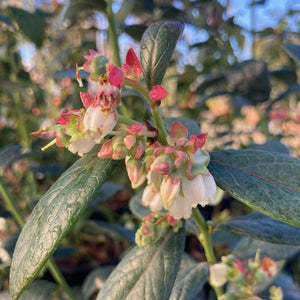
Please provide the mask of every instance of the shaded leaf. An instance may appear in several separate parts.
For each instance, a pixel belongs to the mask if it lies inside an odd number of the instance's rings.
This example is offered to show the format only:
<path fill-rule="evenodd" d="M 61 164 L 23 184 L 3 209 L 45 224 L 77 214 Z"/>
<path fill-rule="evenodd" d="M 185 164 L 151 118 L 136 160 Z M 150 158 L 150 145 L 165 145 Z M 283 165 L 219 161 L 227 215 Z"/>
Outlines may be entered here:
<path fill-rule="evenodd" d="M 21 294 L 20 300 L 43 300 L 48 298 L 49 296 L 57 287 L 53 282 L 38 279 L 34 281 L 22 295 Z"/>
<path fill-rule="evenodd" d="M 13 298 L 16 298 L 34 278 L 45 264 L 48 259 L 88 206 L 91 201 L 98 190 L 107 178 L 110 173 L 120 162 L 107 159 L 101 159 L 97 158 L 96 153 L 91 153 L 78 160 L 65 172 L 60 177 L 47 192 L 34 208 L 19 237 L 15 250 L 11 266 L 10 281 L 10 288 Z"/>
<path fill-rule="evenodd" d="M 40 15 L 31 13 L 22 9 L 14 7 L 10 7 L 11 14 L 12 16 L 18 24 L 19 29 L 35 44 L 38 48 L 41 47 L 43 42 L 46 25 L 46 23 L 45 18 L 41 17 Z"/>
<path fill-rule="evenodd" d="M 281 68 L 283 69 L 275 70 L 270 72 L 270 75 L 278 80 L 279 80 L 287 84 L 296 84 L 297 82 L 297 74 L 295 69 L 291 68 Z"/>
<path fill-rule="evenodd" d="M 120 29 L 130 36 L 131 37 L 137 41 L 140 41 L 143 35 L 147 28 L 148 27 L 142 24 L 126 25 L 125 24 L 120 26 Z"/>
<path fill-rule="evenodd" d="M 300 246 L 283 245 L 270 243 L 258 240 L 256 240 L 246 237 L 245 237 L 240 240 L 236 246 L 233 251 L 233 255 L 241 259 L 245 259 L 254 258 L 257 252 L 257 249 L 260 249 L 260 258 L 269 257 L 276 261 L 287 259 L 292 256 L 296 254 L 300 250 Z"/>
<path fill-rule="evenodd" d="M 169 299 L 172 300 L 188 300 L 196 298 L 197 294 L 200 292 L 204 285 L 208 281 L 209 271 L 209 267 L 208 263 L 198 263 L 200 264 L 195 264 L 179 271 L 176 278 L 171 295 Z"/>
<path fill-rule="evenodd" d="M 117 234 L 122 237 L 126 239 L 133 244 L 135 244 L 135 232 L 131 229 L 126 228 L 123 226 L 112 224 L 106 222 L 94 220 L 90 221 L 88 221 L 85 225 L 83 229 L 83 231 L 91 234 L 108 233 L 106 232 L 112 233 L 110 232 Z"/>
<path fill-rule="evenodd" d="M 233 218 L 225 222 L 221 223 L 217 225 L 217 229 L 218 229 L 250 237 L 254 239 L 262 240 L 271 243 L 279 244 L 296 245 L 300 245 L 300 229 L 296 227 L 290 225 L 279 221 L 257 212 L 242 216 Z"/>
<path fill-rule="evenodd" d="M 90 205 L 93 206 L 95 206 L 106 201 L 113 196 L 122 190 L 123 190 L 123 187 L 118 184 L 111 182 L 105 182 L 99 191 L 95 196 Z"/>
<path fill-rule="evenodd" d="M 218 186 L 229 193 L 233 197 L 254 209 L 271 217 L 295 226 L 300 226 L 300 160 L 287 155 L 264 151 L 252 150 L 225 150 L 223 151 L 215 151 L 211 153 L 211 160 L 208 167 L 215 179 Z"/>
<path fill-rule="evenodd" d="M 15 31 L 16 29 L 16 28 L 12 21 L 6 16 L 1 13 L 0 14 L 0 21 L 1 21 L 7 24 L 13 28 Z"/>
<path fill-rule="evenodd" d="M 2 174 L 6 168 L 11 166 L 14 162 L 27 156 L 30 155 L 30 152 L 20 145 L 9 145 L 0 150 L 0 174 Z"/>
<path fill-rule="evenodd" d="M 106 266 L 102 266 L 93 270 L 93 271 L 89 273 L 89 274 L 85 280 L 82 287 L 82 291 L 83 299 L 86 300 L 92 299 L 93 294 L 99 290 L 104 284 L 106 280 L 115 267 L 114 265 L 110 265 Z"/>
<path fill-rule="evenodd" d="M 142 198 L 143 191 L 140 192 L 130 199 L 129 206 L 130 210 L 135 216 L 139 218 L 143 218 L 144 217 L 152 212 L 148 206 L 143 206 L 141 202 Z"/>
<path fill-rule="evenodd" d="M 169 229 L 165 229 L 165 234 L 161 237 L 157 243 L 141 248 L 136 246 L 128 253 L 114 270 L 102 288 L 97 297 L 98 300 L 119 299 L 117 300 L 156 299 L 169 299 L 170 294 L 178 271 L 183 251 L 185 240 L 185 229 L 183 228 L 176 233 Z"/>
<path fill-rule="evenodd" d="M 296 300 L 300 299 L 300 290 L 298 286 L 290 275 L 284 273 L 280 273 L 278 277 L 277 276 L 273 282 L 272 282 L 271 286 L 277 286 L 281 287 L 283 292 L 284 298 L 284 300 Z M 270 292 L 266 291 L 265 292 L 258 295 L 259 296 L 263 299 L 269 299 L 269 293 Z"/>
<path fill-rule="evenodd" d="M 287 52 L 290 57 L 294 59 L 297 63 L 300 63 L 300 45 L 298 45 L 290 43 L 286 43 L 281 47 Z"/>
<path fill-rule="evenodd" d="M 76 79 L 76 70 L 74 67 L 73 69 L 65 70 L 59 72 L 54 75 L 54 79 L 60 79 L 67 78 Z M 91 74 L 83 70 L 79 70 L 80 77 L 83 79 L 87 79 L 90 75 Z"/>
<path fill-rule="evenodd" d="M 161 21 L 151 25 L 144 33 L 141 41 L 140 56 L 140 61 L 142 66 L 144 78 L 149 89 L 153 88 L 152 86 L 161 84 L 163 78 L 168 65 L 171 58 L 176 45 L 177 41 L 183 30 L 184 26 L 182 23 L 174 21 Z"/>
<path fill-rule="evenodd" d="M 263 144 L 251 144 L 249 148 L 257 150 L 269 151 L 274 152 L 286 154 L 289 154 L 290 152 L 290 151 L 287 146 L 283 144 L 280 140 L 269 140 Z"/>
<path fill-rule="evenodd" d="M 67 4 L 64 7 L 60 16 L 60 20 L 65 20 L 71 18 L 75 16 L 83 11 L 92 10 L 101 11 L 105 11 L 106 7 L 106 3 L 105 0 L 68 0 Z"/>

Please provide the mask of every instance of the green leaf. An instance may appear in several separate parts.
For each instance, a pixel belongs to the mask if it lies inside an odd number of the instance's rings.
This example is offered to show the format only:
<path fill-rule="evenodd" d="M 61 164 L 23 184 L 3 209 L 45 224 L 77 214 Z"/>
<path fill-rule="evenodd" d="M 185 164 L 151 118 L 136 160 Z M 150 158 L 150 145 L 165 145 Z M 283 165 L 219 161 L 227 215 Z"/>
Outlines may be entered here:
<path fill-rule="evenodd" d="M 179 268 L 185 242 L 185 229 L 181 228 L 176 234 L 170 229 L 166 229 L 165 233 L 157 243 L 141 248 L 137 246 L 132 249 L 124 258 L 111 274 L 99 293 L 97 297 L 98 300 L 124 300 L 122 299 L 130 300 L 143 299 L 147 300 L 154 299 L 169 299 L 170 294 Z"/>
<path fill-rule="evenodd" d="M 13 28 L 13 30 L 16 30 L 16 28 L 11 20 L 6 16 L 1 13 L 0 14 L 0 21 L 1 21 L 5 23 Z"/>
<path fill-rule="evenodd" d="M 217 225 L 217 229 L 227 231 L 232 233 L 246 236 L 250 237 L 254 239 L 262 240 L 271 243 L 279 244 L 296 245 L 300 245 L 300 229 L 285 223 L 278 221 L 263 214 L 256 212 L 244 216 L 233 218 L 228 221 L 221 223 Z"/>
<path fill-rule="evenodd" d="M 290 152 L 287 146 L 283 144 L 280 140 L 275 140 L 275 139 L 273 140 L 269 140 L 263 144 L 256 144 L 254 143 L 250 145 L 250 147 L 251 149 L 267 151 L 276 152 L 285 154 L 289 154 Z"/>
<path fill-rule="evenodd" d="M 143 74 L 148 87 L 150 90 L 152 86 L 161 84 L 163 78 L 168 65 L 171 58 L 176 45 L 177 41 L 181 34 L 183 30 L 184 26 L 182 23 L 174 21 L 161 21 L 151 25 L 144 33 L 141 42 L 140 55 L 140 59 L 143 71 Z"/>
<path fill-rule="evenodd" d="M 146 216 L 152 212 L 148 206 L 143 206 L 142 201 L 141 203 L 143 191 L 141 191 L 130 199 L 129 206 L 130 210 L 136 217 L 141 218 L 145 217 Z"/>
<path fill-rule="evenodd" d="M 52 282 L 44 280 L 39 280 L 39 279 L 34 281 L 22 295 L 19 300 L 41 300 L 49 298 L 49 295 L 58 287 Z"/>
<path fill-rule="evenodd" d="M 199 264 L 195 264 L 184 269 L 180 270 L 176 278 L 173 289 L 171 295 L 169 299 L 172 300 L 188 300 L 196 298 L 197 294 L 200 292 L 204 285 L 208 281 L 209 269 L 209 265 L 206 263 L 201 263 Z"/>
<path fill-rule="evenodd" d="M 294 59 L 297 63 L 300 63 L 300 45 L 298 45 L 290 43 L 283 44 L 283 49 L 287 52 L 290 57 Z"/>
<path fill-rule="evenodd" d="M 82 286 L 82 291 L 83 299 L 92 299 L 92 297 L 94 293 L 99 291 L 99 287 L 100 287 L 105 284 L 104 283 L 110 274 L 113 270 L 115 266 L 113 265 L 109 265 L 105 266 L 102 266 L 93 270 L 93 271 L 89 273 Z"/>
<path fill-rule="evenodd" d="M 18 24 L 20 30 L 24 33 L 26 37 L 30 39 L 38 48 L 42 46 L 46 26 L 46 22 L 44 18 L 37 14 L 33 14 L 24 10 L 18 8 L 12 7 L 10 7 L 11 14 L 12 16 Z"/>
<path fill-rule="evenodd" d="M 106 7 L 106 2 L 103 0 L 68 0 L 67 4 L 65 5 L 61 14 L 59 18 L 62 20 L 65 20 L 75 16 L 78 14 L 83 11 L 90 10 L 105 11 Z"/>
<path fill-rule="evenodd" d="M 215 151 L 211 153 L 211 160 L 208 167 L 215 179 L 218 186 L 240 201 L 252 208 L 269 216 L 292 225 L 300 227 L 300 160 L 283 154 L 256 150 L 225 150 L 223 151 Z"/>
<path fill-rule="evenodd" d="M 61 176 L 53 185 L 35 207 L 24 227 L 19 237 L 15 250 L 11 266 L 10 281 L 10 286 L 12 297 L 16 298 L 37 275 L 48 259 L 88 206 L 94 196 L 112 171 L 120 162 L 107 159 L 98 159 L 95 153 L 85 155 L 85 156 L 76 162 L 65 172 Z"/>
<path fill-rule="evenodd" d="M 257 252 L 257 249 L 260 249 L 260 258 L 269 257 L 276 261 L 287 259 L 292 256 L 296 254 L 300 250 L 300 246 L 283 245 L 264 242 L 265 241 L 255 240 L 245 237 L 240 240 L 236 246 L 233 251 L 233 255 L 241 259 L 245 259 L 254 258 Z"/>
<path fill-rule="evenodd" d="M 120 26 L 120 29 L 123 31 L 131 37 L 137 41 L 140 41 L 144 33 L 147 28 L 148 27 L 142 24 L 126 25 L 125 24 Z"/>

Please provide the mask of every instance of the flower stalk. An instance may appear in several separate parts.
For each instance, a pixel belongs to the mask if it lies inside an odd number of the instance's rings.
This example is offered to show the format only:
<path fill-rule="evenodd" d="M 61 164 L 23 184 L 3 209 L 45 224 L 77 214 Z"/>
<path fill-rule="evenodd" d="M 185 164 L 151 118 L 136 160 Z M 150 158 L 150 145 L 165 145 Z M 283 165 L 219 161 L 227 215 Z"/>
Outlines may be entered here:
<path fill-rule="evenodd" d="M 217 263 L 217 261 L 213 250 L 210 232 L 209 232 L 207 224 L 202 215 L 197 207 L 192 209 L 192 216 L 196 224 L 200 230 L 201 232 L 199 236 L 198 235 L 198 240 L 200 241 L 203 246 L 205 254 L 206 257 L 209 264 L 213 264 Z M 215 292 L 218 297 L 222 295 L 223 291 L 221 287 L 217 287 L 213 286 L 213 288 Z"/>

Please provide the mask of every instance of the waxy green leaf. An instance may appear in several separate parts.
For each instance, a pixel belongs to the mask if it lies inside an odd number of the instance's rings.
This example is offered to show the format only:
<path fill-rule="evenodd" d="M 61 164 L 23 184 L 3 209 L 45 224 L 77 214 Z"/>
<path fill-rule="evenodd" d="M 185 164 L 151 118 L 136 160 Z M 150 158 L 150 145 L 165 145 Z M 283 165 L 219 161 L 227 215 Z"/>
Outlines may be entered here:
<path fill-rule="evenodd" d="M 257 240 L 252 239 L 248 237 L 243 237 L 237 244 L 233 251 L 233 255 L 243 260 L 249 259 L 250 258 L 254 258 L 259 248 L 259 254 L 261 259 L 265 257 L 269 257 L 276 261 L 284 260 L 289 258 L 294 255 L 300 251 L 300 246 L 283 245 L 279 244 L 268 243 L 263 241 Z"/>
<path fill-rule="evenodd" d="M 300 160 L 283 154 L 254 150 L 225 150 L 223 151 L 215 151 L 211 153 L 211 160 L 208 167 L 215 179 L 218 186 L 240 201 L 252 208 L 269 216 L 292 225 L 300 227 Z"/>
<path fill-rule="evenodd" d="M 183 30 L 184 26 L 182 23 L 174 21 L 161 21 L 151 25 L 144 33 L 142 37 L 141 43 L 140 54 L 140 61 L 142 66 L 144 78 L 149 89 L 150 89 L 155 85 L 160 85 L 161 83 L 171 58 L 176 45 L 177 41 L 181 34 Z"/>
<path fill-rule="evenodd" d="M 135 247 L 128 253 L 114 270 L 105 283 L 97 297 L 97 300 L 124 300 L 122 299 L 130 300 L 143 299 L 147 300 L 154 299 L 169 299 L 170 294 L 178 271 L 183 251 L 185 240 L 185 229 L 181 228 L 176 234 L 170 229 L 166 229 L 165 234 L 161 237 L 157 243 L 144 247 Z"/>
<path fill-rule="evenodd" d="M 300 245 L 300 229 L 296 227 L 279 221 L 257 212 L 247 215 L 243 216 L 234 218 L 222 223 L 217 225 L 217 229 L 226 231 L 241 235 L 248 236 L 252 238 L 262 240 L 271 243 L 279 244 L 296 245 Z"/>
<path fill-rule="evenodd" d="M 171 295 L 169 300 L 184 300 L 197 299 L 197 295 L 201 290 L 206 282 L 208 281 L 209 269 L 209 265 L 206 263 L 201 263 L 199 264 L 195 264 L 179 271 L 177 275 Z"/>
<path fill-rule="evenodd" d="M 292 58 L 298 63 L 300 63 L 300 45 L 289 43 L 285 43 L 284 45 L 283 43 L 283 48 L 289 55 Z"/>
<path fill-rule="evenodd" d="M 15 249 L 11 267 L 10 278 L 10 288 L 13 299 L 17 298 L 20 294 L 38 274 L 51 255 L 82 214 L 111 172 L 119 163 L 118 161 L 97 158 L 96 154 L 92 153 L 84 156 L 76 162 L 65 172 L 61 176 L 53 185 L 38 203 L 33 210 L 20 235 Z"/>

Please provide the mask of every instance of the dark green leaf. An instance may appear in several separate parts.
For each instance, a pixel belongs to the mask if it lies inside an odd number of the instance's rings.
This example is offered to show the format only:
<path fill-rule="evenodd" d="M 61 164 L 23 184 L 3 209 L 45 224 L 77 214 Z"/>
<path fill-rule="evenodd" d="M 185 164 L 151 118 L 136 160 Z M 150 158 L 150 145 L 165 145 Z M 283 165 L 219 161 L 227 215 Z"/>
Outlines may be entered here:
<path fill-rule="evenodd" d="M 262 240 L 271 243 L 279 244 L 296 245 L 300 245 L 300 229 L 285 223 L 278 221 L 263 214 L 256 212 L 244 216 L 233 218 L 225 222 L 221 223 L 217 225 L 217 229 L 219 229 L 237 234 L 246 236 L 250 237 L 254 239 Z"/>
<path fill-rule="evenodd" d="M 132 25 L 123 25 L 119 28 L 127 34 L 134 39 L 138 41 L 140 41 L 144 33 L 147 28 L 147 26 L 140 24 L 136 24 Z"/>
<path fill-rule="evenodd" d="M 188 300 L 196 298 L 197 294 L 200 292 L 204 285 L 208 281 L 209 269 L 209 265 L 206 263 L 201 263 L 190 266 L 179 271 L 175 281 L 171 295 L 169 299 L 172 300 Z"/>
<path fill-rule="evenodd" d="M 289 154 L 290 152 L 287 146 L 286 146 L 279 140 L 270 140 L 262 144 L 251 144 L 250 147 L 251 149 L 267 151 L 276 152 L 278 153 Z"/>
<path fill-rule="evenodd" d="M 283 49 L 287 52 L 290 57 L 294 59 L 297 63 L 300 63 L 300 45 L 293 44 L 291 43 L 285 43 L 287 44 L 283 44 Z"/>
<path fill-rule="evenodd" d="M 104 283 L 110 274 L 113 270 L 115 266 L 113 265 L 109 265 L 107 266 L 103 266 L 95 269 L 91 272 L 89 274 L 85 280 L 82 287 L 82 291 L 83 299 L 92 299 L 93 294 L 98 291 L 99 291 L 99 289 Z"/>
<path fill-rule="evenodd" d="M 179 268 L 185 242 L 185 229 L 181 228 L 176 234 L 170 229 L 166 229 L 165 233 L 157 243 L 141 248 L 137 246 L 132 249 L 123 259 L 108 278 L 97 297 L 98 300 L 124 300 L 122 299 L 130 300 L 143 299 L 147 300 L 154 299 L 169 299 L 170 294 Z"/>
<path fill-rule="evenodd" d="M 93 206 L 95 206 L 106 201 L 113 196 L 122 190 L 123 190 L 123 187 L 115 183 L 111 182 L 105 182 L 100 190 L 95 196 L 93 200 L 90 205 Z"/>
<path fill-rule="evenodd" d="M 85 225 L 83 229 L 84 232 L 87 232 L 91 234 L 95 234 L 99 235 L 99 233 L 112 233 L 117 234 L 121 237 L 122 237 L 126 239 L 133 244 L 135 244 L 135 232 L 132 230 L 119 225 L 107 223 L 102 221 L 92 220 L 93 221 L 88 221 Z"/>
<path fill-rule="evenodd" d="M 143 192 L 144 191 L 140 192 L 130 199 L 129 206 L 129 207 L 131 211 L 136 217 L 141 218 L 145 217 L 146 216 L 152 212 L 148 206 L 143 206 L 141 202 Z"/>
<path fill-rule="evenodd" d="M 211 160 L 209 165 L 209 169 L 216 181 L 217 185 L 238 200 L 244 203 L 254 209 L 271 217 L 295 226 L 300 227 L 300 160 L 287 155 L 264 151 L 254 150 L 226 150 L 222 151 L 215 151 L 211 153 Z"/>
<path fill-rule="evenodd" d="M 39 280 L 39 279 L 34 281 L 22 295 L 21 294 L 20 300 L 43 300 L 49 298 L 50 294 L 58 287 L 52 282 L 44 280 Z"/>
<path fill-rule="evenodd" d="M 78 160 L 58 179 L 34 208 L 19 237 L 15 250 L 12 262 L 10 277 L 10 288 L 13 298 L 17 297 L 37 275 L 48 259 L 88 206 L 91 201 L 112 170 L 119 164 L 119 161 L 115 161 L 108 159 L 103 160 L 98 158 L 95 153 L 91 153 Z"/>
<path fill-rule="evenodd" d="M 269 257 L 276 261 L 287 259 L 292 256 L 296 254 L 300 250 L 300 246 L 282 245 L 264 242 L 264 241 L 255 240 L 245 237 L 240 240 L 236 246 L 233 251 L 233 255 L 241 259 L 245 259 L 254 258 L 256 254 L 258 249 L 260 249 L 260 258 Z"/>
<path fill-rule="evenodd" d="M 30 152 L 29 152 L 20 145 L 9 145 L 0 150 L 0 174 L 2 174 L 7 167 L 11 166 L 14 162 L 27 156 L 30 155 Z"/>
<path fill-rule="evenodd" d="M 76 79 L 76 69 L 74 68 L 72 69 L 66 70 L 58 72 L 59 73 L 54 74 L 54 79 L 60 79 L 67 78 Z M 91 74 L 83 70 L 79 70 L 80 77 L 83 79 L 87 79 L 90 75 Z"/>
<path fill-rule="evenodd" d="M 173 21 L 161 21 L 151 25 L 145 32 L 141 40 L 140 57 L 144 77 L 146 81 L 148 88 L 151 90 L 152 86 L 161 84 L 163 78 L 168 65 L 171 58 L 176 45 L 178 39 L 182 32 L 184 27 L 182 23 Z"/>
<path fill-rule="evenodd" d="M 0 13 L 0 21 L 1 21 L 7 24 L 13 28 L 15 31 L 16 29 L 16 28 L 11 20 L 6 16 Z"/>
<path fill-rule="evenodd" d="M 281 273 L 271 284 L 272 286 L 281 287 L 283 292 L 284 298 L 284 300 L 299 300 L 300 298 L 300 290 L 298 286 L 290 275 L 283 273 Z M 270 292 L 266 291 L 265 292 L 258 295 L 262 299 L 269 299 L 269 293 Z"/>
<path fill-rule="evenodd" d="M 295 69 L 291 68 L 283 68 L 281 69 L 272 71 L 270 74 L 273 78 L 275 78 L 280 81 L 286 84 L 296 84 L 297 82 L 297 74 Z"/>
<path fill-rule="evenodd" d="M 81 12 L 83 11 L 92 10 L 101 11 L 105 11 L 106 7 L 106 2 L 103 0 L 68 0 L 68 1 L 63 10 L 61 16 L 60 15 L 61 20 L 65 20 L 75 16 Z"/>
<path fill-rule="evenodd" d="M 35 44 L 38 48 L 41 47 L 43 42 L 46 25 L 45 18 L 42 17 L 36 14 L 33 14 L 24 10 L 18 8 L 12 7 L 10 7 L 10 9 L 12 16 L 18 24 L 20 30 Z"/>

